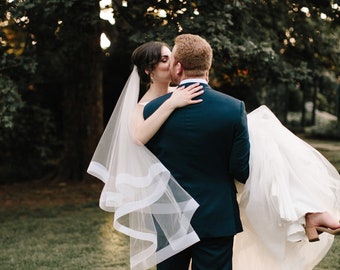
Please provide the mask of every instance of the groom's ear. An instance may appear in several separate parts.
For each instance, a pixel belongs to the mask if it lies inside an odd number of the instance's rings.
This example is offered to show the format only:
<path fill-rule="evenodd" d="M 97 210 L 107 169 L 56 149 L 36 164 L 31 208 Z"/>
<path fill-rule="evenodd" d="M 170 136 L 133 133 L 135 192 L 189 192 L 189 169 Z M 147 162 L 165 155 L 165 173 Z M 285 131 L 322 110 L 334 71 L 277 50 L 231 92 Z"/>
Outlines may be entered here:
<path fill-rule="evenodd" d="M 183 70 L 182 66 L 180 62 L 177 62 L 176 67 L 175 65 L 176 74 L 178 75 L 182 74 Z"/>

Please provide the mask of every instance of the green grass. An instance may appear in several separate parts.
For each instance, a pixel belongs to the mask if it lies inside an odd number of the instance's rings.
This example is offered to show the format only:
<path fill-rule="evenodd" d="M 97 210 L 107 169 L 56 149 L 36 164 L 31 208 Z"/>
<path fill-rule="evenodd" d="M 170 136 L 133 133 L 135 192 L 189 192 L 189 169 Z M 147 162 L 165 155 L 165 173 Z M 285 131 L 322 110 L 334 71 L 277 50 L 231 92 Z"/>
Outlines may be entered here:
<path fill-rule="evenodd" d="M 329 251 L 327 255 L 315 269 L 316 270 L 326 270 L 324 269 L 335 270 L 340 269 L 340 236 L 336 237 L 334 243 L 332 247 Z M 335 167 L 338 171 L 339 173 L 340 171 L 340 151 L 338 150 L 333 150 L 319 149 L 320 153 L 324 155 Z M 330 146 L 338 147 L 340 146 L 340 142 L 336 141 L 331 141 L 326 143 L 328 144 L 326 145 L 332 145 Z M 312 140 L 312 142 L 317 142 L 316 140 Z"/>
<path fill-rule="evenodd" d="M 129 243 L 128 238 L 114 231 L 112 227 L 112 214 L 101 211 L 98 207 L 97 202 L 82 206 L 69 206 L 44 208 L 35 210 L 29 209 L 2 211 L 0 225 L 1 229 L 0 238 L 0 270 L 23 270 L 66 269 L 75 270 L 79 269 L 100 270 L 108 269 L 121 270 L 129 269 L 128 265 L 129 255 Z M 340 238 L 336 238 L 335 242 L 326 256 L 316 269 L 320 270 L 333 269 L 340 269 L 340 259 L 339 255 L 340 245 Z"/>
<path fill-rule="evenodd" d="M 339 254 L 340 246 L 340 237 L 335 237 L 335 240 L 331 248 L 323 259 L 318 265 L 318 266 L 313 269 L 315 270 L 339 270 L 340 268 L 340 258 Z"/>
<path fill-rule="evenodd" d="M 320 270 L 329 269 L 333 270 L 340 269 L 340 237 L 338 236 L 331 249 L 328 253 L 328 254 L 319 265 L 319 266 L 314 269 L 316 270 Z M 340 155 L 338 150 L 334 151 L 320 150 L 320 151 L 337 169 L 339 173 L 340 171 Z M 334 144 L 334 145 L 339 146 L 339 142 L 335 143 Z"/>
<path fill-rule="evenodd" d="M 101 211 L 98 207 L 96 202 L 91 205 L 81 206 L 70 206 L 47 208 L 35 210 L 18 210 L 1 212 L 1 218 L 0 225 L 1 229 L 0 238 L 0 269 L 8 270 L 65 269 L 89 269 L 93 270 L 106 269 L 124 270 L 128 269 L 128 258 L 129 250 L 127 237 L 113 231 L 112 224 L 112 214 Z"/>
<path fill-rule="evenodd" d="M 86 270 L 129 270 L 129 241 L 127 237 L 114 231 L 112 224 L 114 215 L 103 211 L 98 208 L 98 199 L 93 199 L 92 203 L 85 204 L 43 207 L 36 209 L 0 210 L 0 270 L 75 270 L 79 269 Z M 333 245 L 327 255 L 314 270 L 333 270 L 340 269 L 340 237 L 336 237 Z M 323 150 L 322 152 L 336 167 L 340 172 L 340 151 L 329 151 Z"/>

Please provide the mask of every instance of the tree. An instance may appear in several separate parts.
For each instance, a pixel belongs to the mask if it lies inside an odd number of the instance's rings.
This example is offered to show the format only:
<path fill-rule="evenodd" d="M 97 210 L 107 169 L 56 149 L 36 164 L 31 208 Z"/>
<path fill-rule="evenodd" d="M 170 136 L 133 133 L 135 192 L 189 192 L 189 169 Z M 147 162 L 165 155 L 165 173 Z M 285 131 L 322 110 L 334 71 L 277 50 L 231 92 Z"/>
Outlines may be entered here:
<path fill-rule="evenodd" d="M 102 56 L 100 45 L 100 32 L 99 5 L 97 1 L 91 1 L 67 0 L 63 1 L 47 0 L 34 1 L 30 0 L 22 1 L 11 1 L 10 10 L 12 18 L 26 34 L 25 50 L 30 50 L 34 52 L 38 65 L 34 80 L 34 88 L 41 106 L 52 107 L 58 122 L 62 124 L 57 126 L 61 141 L 60 160 L 57 165 L 58 170 L 57 175 L 65 179 L 81 180 L 87 177 L 86 169 L 103 129 L 101 72 Z"/>
<path fill-rule="evenodd" d="M 304 110 L 304 102 L 311 100 L 316 104 L 323 103 L 323 108 L 332 111 L 334 106 L 334 93 L 323 88 L 326 72 L 331 77 L 340 72 L 339 62 L 339 8 L 334 1 L 289 1 L 230 0 L 218 1 L 190 0 L 183 1 L 171 0 L 112 0 L 112 8 L 116 23 L 112 25 L 100 20 L 98 1 L 88 0 L 15 0 L 0 6 L 2 20 L 9 20 L 7 11 L 10 11 L 13 31 L 24 40 L 23 52 L 19 55 L 9 54 L 8 48 L 0 47 L 2 55 L 2 72 L 12 81 L 27 106 L 34 106 L 35 128 L 53 120 L 59 144 L 45 141 L 56 154 L 57 175 L 65 179 L 82 179 L 86 177 L 86 168 L 103 130 L 103 111 L 102 70 L 104 86 L 108 85 L 109 91 L 104 91 L 104 97 L 110 105 L 105 107 L 105 119 L 110 115 L 114 105 L 113 98 L 117 99 L 131 68 L 129 60 L 133 49 L 145 41 L 160 40 L 172 44 L 175 36 L 181 33 L 190 33 L 202 35 L 211 43 L 214 53 L 214 60 L 209 81 L 216 89 L 244 100 L 249 111 L 261 104 L 267 104 L 284 121 L 289 110 Z M 111 38 L 112 46 L 103 53 L 109 56 L 104 57 L 99 45 L 101 32 L 105 32 Z M 44 138 L 52 136 L 50 127 L 44 127 L 47 131 L 41 131 L 40 139 L 34 142 L 35 146 Z"/>

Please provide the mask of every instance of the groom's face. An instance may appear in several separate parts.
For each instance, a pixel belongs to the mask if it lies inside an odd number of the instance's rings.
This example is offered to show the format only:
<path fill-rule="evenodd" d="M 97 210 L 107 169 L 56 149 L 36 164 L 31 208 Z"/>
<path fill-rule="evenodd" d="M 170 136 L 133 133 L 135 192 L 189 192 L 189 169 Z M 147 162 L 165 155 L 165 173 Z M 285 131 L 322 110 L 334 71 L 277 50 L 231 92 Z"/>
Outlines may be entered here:
<path fill-rule="evenodd" d="M 177 85 L 180 83 L 181 79 L 179 74 L 178 65 L 179 63 L 175 61 L 174 57 L 177 49 L 176 44 L 173 48 L 170 59 L 170 76 L 173 83 Z"/>

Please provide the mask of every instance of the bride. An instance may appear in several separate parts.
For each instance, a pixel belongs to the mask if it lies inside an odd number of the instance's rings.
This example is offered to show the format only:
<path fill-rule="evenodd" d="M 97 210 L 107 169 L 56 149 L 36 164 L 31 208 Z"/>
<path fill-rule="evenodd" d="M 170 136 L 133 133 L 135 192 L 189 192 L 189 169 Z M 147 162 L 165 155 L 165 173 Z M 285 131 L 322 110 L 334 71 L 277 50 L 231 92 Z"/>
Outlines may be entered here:
<path fill-rule="evenodd" d="M 200 240 L 189 223 L 198 205 L 177 183 L 168 171 L 144 145 L 158 130 L 176 108 L 201 102 L 202 87 L 196 84 L 184 89 L 170 88 L 169 62 L 171 51 L 166 44 L 159 42 L 148 42 L 137 48 L 131 56 L 134 67 L 91 161 L 88 172 L 100 179 L 105 183 L 100 200 L 100 206 L 104 211 L 115 212 L 114 221 L 115 229 L 130 236 L 130 269 L 148 269 Z M 333 234 L 340 234 L 340 223 L 333 218 L 340 216 L 340 176 L 333 166 L 317 151 L 286 129 L 266 106 L 262 106 L 247 115 L 251 147 L 250 158 L 250 175 L 245 185 L 238 183 L 241 214 L 244 231 L 235 237 L 233 267 L 237 270 L 249 269 L 270 270 L 294 269 L 303 270 L 313 269 L 327 253 L 333 242 Z M 151 116 L 145 121 L 142 116 L 144 105 L 148 102 L 171 91 L 171 97 Z M 166 243 L 157 243 L 157 236 L 161 232 L 167 239 Z M 139 83 L 147 84 L 147 92 L 140 94 Z M 161 225 L 161 229 L 155 227 L 154 219 Z"/>

